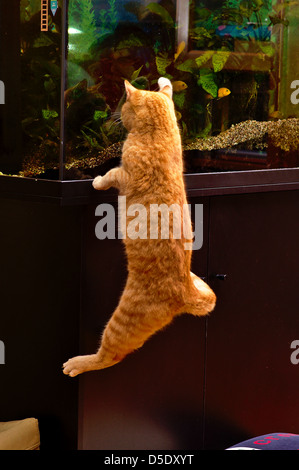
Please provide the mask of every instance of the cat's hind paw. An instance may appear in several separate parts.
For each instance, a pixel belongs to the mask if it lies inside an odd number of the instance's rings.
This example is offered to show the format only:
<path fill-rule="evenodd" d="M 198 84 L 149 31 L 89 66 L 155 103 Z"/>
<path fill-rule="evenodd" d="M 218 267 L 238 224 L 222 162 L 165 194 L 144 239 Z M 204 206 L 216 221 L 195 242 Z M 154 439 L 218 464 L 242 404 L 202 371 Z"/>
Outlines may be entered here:
<path fill-rule="evenodd" d="M 65 375 L 69 375 L 70 377 L 74 377 L 87 371 L 93 370 L 97 369 L 96 364 L 95 358 L 94 354 L 89 356 L 77 356 L 70 359 L 66 362 L 63 365 L 63 372 Z"/>

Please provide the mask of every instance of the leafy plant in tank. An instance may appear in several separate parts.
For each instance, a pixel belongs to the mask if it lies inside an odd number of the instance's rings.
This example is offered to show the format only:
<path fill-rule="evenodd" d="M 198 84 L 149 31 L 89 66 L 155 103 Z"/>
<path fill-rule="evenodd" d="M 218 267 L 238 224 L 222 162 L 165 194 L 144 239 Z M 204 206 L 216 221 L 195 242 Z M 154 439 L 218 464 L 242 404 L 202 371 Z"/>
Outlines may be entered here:
<path fill-rule="evenodd" d="M 69 42 L 68 46 L 69 50 L 69 60 L 80 62 L 88 58 L 89 49 L 97 37 L 97 33 L 94 9 L 92 0 L 86 0 L 82 1 L 76 0 L 70 0 L 68 10 L 69 18 Z"/>
<path fill-rule="evenodd" d="M 125 32 L 119 40 L 113 38 L 114 50 L 119 55 L 123 54 L 123 62 L 133 62 L 141 50 L 150 50 L 147 68 L 145 59 L 141 74 L 145 74 L 152 86 L 160 75 L 168 77 L 174 83 L 174 98 L 183 136 L 191 139 L 195 136 L 208 134 L 212 129 L 207 115 L 212 107 L 212 102 L 216 105 L 225 94 L 219 95 L 219 90 L 226 87 L 232 78 L 238 80 L 238 69 L 242 68 L 239 56 L 234 54 L 237 39 L 239 52 L 254 52 L 258 61 L 262 54 L 271 58 L 275 55 L 275 45 L 271 40 L 271 26 L 280 22 L 287 26 L 287 21 L 282 16 L 281 3 L 272 10 L 272 2 L 268 0 L 227 0 L 217 9 L 211 10 L 202 3 L 190 2 L 191 16 L 195 19 L 189 31 L 191 44 L 180 44 L 174 49 L 176 26 L 174 11 L 170 11 L 168 2 L 151 2 L 145 6 L 137 2 L 130 2 L 124 7 L 137 17 L 140 32 L 147 24 L 159 23 L 159 34 L 150 34 L 150 41 L 146 40 L 135 30 Z M 257 91 L 261 78 L 254 56 L 252 63 L 252 73 L 257 72 L 256 79 L 247 83 L 248 92 L 244 99 L 245 107 L 253 104 L 257 97 Z M 185 54 L 187 47 L 205 51 L 192 59 Z M 235 73 L 227 73 L 226 66 L 228 60 L 235 61 Z M 122 77 L 130 78 L 129 73 L 122 73 Z M 131 73 L 139 67 L 137 62 Z M 130 70 L 122 68 L 122 72 Z"/>
<path fill-rule="evenodd" d="M 271 28 L 276 24 L 288 25 L 288 21 L 282 15 L 284 8 L 291 5 L 292 1 L 284 2 L 278 2 L 274 6 L 270 0 L 226 0 L 219 9 L 210 10 L 201 3 L 197 7 L 192 1 L 191 8 L 194 19 L 194 25 L 189 33 L 196 49 L 210 49 L 217 50 L 224 49 L 234 51 L 234 40 L 243 40 L 248 42 L 247 51 L 253 46 L 255 41 L 271 41 Z"/>
<path fill-rule="evenodd" d="M 22 82 L 21 96 L 22 104 L 22 123 L 24 158 L 25 165 L 30 165 L 34 160 L 39 161 L 41 165 L 51 165 L 58 162 L 60 123 L 59 119 L 60 101 L 60 45 L 61 41 L 59 32 L 61 17 L 61 9 L 56 13 L 55 18 L 49 17 L 49 31 L 45 35 L 40 29 L 40 1 L 32 0 L 21 0 L 21 13 L 20 58 Z"/>
<path fill-rule="evenodd" d="M 118 17 L 116 5 L 116 0 L 108 0 L 108 2 L 109 8 L 107 12 L 107 16 L 109 17 L 109 21 L 110 31 L 114 31 L 118 23 Z"/>
<path fill-rule="evenodd" d="M 100 37 L 113 33 L 118 23 L 118 16 L 116 4 L 116 0 L 107 0 L 107 8 L 100 8 L 96 12 L 93 0 L 86 0 L 82 1 L 78 0 L 71 0 L 69 3 L 69 53 L 70 59 L 79 62 L 89 59 L 89 54 L 92 46 Z"/>
<path fill-rule="evenodd" d="M 243 88 L 243 93 L 240 98 L 243 104 L 242 118 L 255 107 L 254 103 L 258 97 L 258 91 L 263 81 L 269 79 L 266 75 L 260 72 L 261 61 L 267 60 L 269 64 L 275 60 L 276 54 L 276 45 L 271 36 L 273 26 L 279 24 L 287 26 L 289 21 L 283 16 L 283 7 L 290 6 L 293 2 L 272 2 L 268 0 L 227 0 L 218 8 L 211 10 L 205 6 L 207 2 L 197 4 L 193 0 L 190 7 L 193 22 L 189 31 L 190 42 L 189 47 L 194 50 L 202 51 L 193 59 L 193 63 L 187 64 L 193 77 L 197 75 L 196 86 L 213 99 L 205 105 L 206 109 L 204 114 L 211 117 L 213 106 L 223 105 L 219 100 L 219 87 L 227 87 L 232 80 L 239 82 L 244 66 L 244 60 L 247 60 L 246 70 L 251 70 L 253 79 L 246 82 Z M 211 123 L 208 122 L 200 135 L 206 135 L 208 130 L 212 131 Z M 228 72 L 225 67 L 228 62 L 234 71 Z M 192 107 L 193 100 L 189 109 L 189 114 L 193 112 Z M 202 96 L 202 92 L 198 89 L 197 96 Z M 275 78 L 270 74 L 270 81 Z M 187 132 L 191 138 L 193 133 Z M 236 112 L 234 119 L 238 119 Z M 225 125 L 229 125 L 228 120 Z"/>
<path fill-rule="evenodd" d="M 77 116 L 77 120 L 82 122 L 82 128 L 79 132 L 79 140 L 82 141 L 84 146 L 91 144 L 92 148 L 95 148 L 95 138 L 99 137 L 103 146 L 103 135 L 99 129 L 95 130 L 108 114 L 107 108 L 103 94 L 100 91 L 101 82 L 90 73 L 90 67 L 93 67 L 95 52 L 100 48 L 99 43 L 106 37 L 112 34 L 118 22 L 118 16 L 116 6 L 116 0 L 107 0 L 106 4 L 107 8 L 96 9 L 96 3 L 91 0 L 70 0 L 68 13 L 69 17 L 68 76 L 68 88 L 67 93 L 69 97 L 72 94 L 73 99 L 67 101 L 67 129 L 73 129 L 76 127 L 73 114 L 74 108 L 76 105 Z M 93 113 L 107 113 L 100 119 L 92 120 Z M 79 85 L 85 84 L 84 88 Z"/>

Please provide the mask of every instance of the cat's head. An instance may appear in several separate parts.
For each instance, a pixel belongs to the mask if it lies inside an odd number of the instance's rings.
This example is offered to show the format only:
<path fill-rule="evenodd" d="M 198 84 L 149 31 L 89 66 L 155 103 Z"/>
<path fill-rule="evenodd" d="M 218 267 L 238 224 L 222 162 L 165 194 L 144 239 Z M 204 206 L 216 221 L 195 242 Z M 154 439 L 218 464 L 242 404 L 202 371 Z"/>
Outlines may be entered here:
<path fill-rule="evenodd" d="M 122 121 L 127 130 L 130 131 L 134 129 L 145 132 L 155 128 L 160 128 L 165 125 L 172 125 L 176 124 L 176 120 L 173 101 L 172 100 L 172 86 L 170 81 L 166 78 L 160 77 L 158 81 L 159 89 L 157 92 L 141 90 L 137 89 L 125 80 L 126 100 L 121 110 Z"/>

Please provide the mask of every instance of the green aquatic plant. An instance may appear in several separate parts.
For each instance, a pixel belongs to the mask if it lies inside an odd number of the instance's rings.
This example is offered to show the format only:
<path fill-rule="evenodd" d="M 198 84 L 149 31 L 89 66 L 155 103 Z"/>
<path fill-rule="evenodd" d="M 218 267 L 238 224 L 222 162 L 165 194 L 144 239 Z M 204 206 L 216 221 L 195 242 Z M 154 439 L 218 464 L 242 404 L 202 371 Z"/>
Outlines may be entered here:
<path fill-rule="evenodd" d="M 69 0 L 69 42 L 68 46 L 69 52 L 69 60 L 73 61 L 77 63 L 86 60 L 90 49 L 97 37 L 97 32 L 93 2 L 92 0 L 86 0 L 82 1 L 76 0 Z"/>
<path fill-rule="evenodd" d="M 116 0 L 108 0 L 109 7 L 108 14 L 107 12 L 110 22 L 110 30 L 113 31 L 116 27 L 118 23 L 118 15 L 116 5 Z"/>
<path fill-rule="evenodd" d="M 212 134 L 240 120 L 256 116 L 257 110 L 266 117 L 267 110 L 263 108 L 263 88 L 269 79 L 273 82 L 272 86 L 276 87 L 275 78 L 271 72 L 277 59 L 277 45 L 272 34 L 272 26 L 280 23 L 283 27 L 288 25 L 285 8 L 290 7 L 295 3 L 290 0 L 286 2 L 273 2 L 269 0 L 226 0 L 216 8 L 209 8 L 207 2 L 201 3 L 191 0 L 191 6 L 193 22 L 190 26 L 189 32 L 190 44 L 191 49 L 198 50 L 198 55 L 193 54 L 193 63 L 187 61 L 178 68 L 189 72 L 196 79 L 196 85 L 193 84 L 193 91 L 198 99 L 201 95 L 200 89 L 213 99 L 205 102 L 199 101 L 200 105 L 204 104 L 205 110 L 201 117 L 191 101 L 188 111 L 201 120 L 202 126 L 201 130 L 188 121 L 188 138 L 192 140 L 193 136 L 206 134 L 208 128 Z M 221 116 L 223 107 L 217 96 L 219 87 L 230 87 L 231 85 L 240 93 L 238 103 L 235 109 L 234 116 L 228 116 L 227 111 Z M 245 83 L 241 73 L 245 69 L 250 76 L 250 83 Z M 270 109 L 274 94 L 270 92 L 269 96 L 268 109 Z M 217 112 L 221 119 L 221 127 L 217 119 Z M 233 93 L 229 100 L 235 100 Z"/>
<path fill-rule="evenodd" d="M 95 23 L 95 16 L 93 2 L 92 0 L 83 0 L 85 1 L 78 3 L 77 1 L 77 8 L 81 9 L 80 14 L 81 19 L 80 23 L 80 27 L 81 31 L 85 37 L 89 39 L 89 42 L 92 42 L 91 36 L 95 33 L 96 28 Z M 93 39 L 94 41 L 94 36 Z"/>
<path fill-rule="evenodd" d="M 214 72 L 216 72 L 216 73 L 222 70 L 225 65 L 227 61 L 230 56 L 230 52 L 228 51 L 222 50 L 224 51 L 218 51 L 212 55 L 212 61 Z"/>
<path fill-rule="evenodd" d="M 22 77 L 21 96 L 22 101 L 21 118 L 24 162 L 37 158 L 43 165 L 56 163 L 59 157 L 60 111 L 61 68 L 60 66 L 61 44 L 59 15 L 49 17 L 49 31 L 45 33 L 40 31 L 40 1 L 22 0 L 21 7 L 20 65 Z"/>
<path fill-rule="evenodd" d="M 160 16 L 163 22 L 169 27 L 174 27 L 174 20 L 166 9 L 161 5 L 157 3 L 153 2 L 151 2 L 146 6 L 147 10 Z"/>
<path fill-rule="evenodd" d="M 269 0 L 226 0 L 221 7 L 211 10 L 202 4 L 198 6 L 193 0 L 191 4 L 195 20 L 190 32 L 190 36 L 197 48 L 202 49 L 207 48 L 217 50 L 224 48 L 228 50 L 233 50 L 234 40 L 234 36 L 244 40 L 269 41 L 269 28 L 274 25 L 279 23 L 288 26 L 288 21 L 282 15 L 285 8 L 293 5 L 292 1 L 274 3 Z M 228 25 L 230 29 L 229 33 L 222 36 L 218 34 L 217 29 Z M 232 35 L 230 39 L 229 34 Z"/>
<path fill-rule="evenodd" d="M 96 15 L 93 0 L 86 0 L 82 1 L 78 0 L 69 0 L 69 60 L 76 63 L 81 63 L 91 58 L 92 54 L 92 46 L 97 43 L 98 39 L 104 37 L 113 33 L 118 23 L 118 14 L 116 4 L 116 0 L 107 0 L 107 8 L 101 8 L 97 14 L 99 21 L 96 21 Z"/>
<path fill-rule="evenodd" d="M 198 82 L 196 83 L 200 86 L 209 94 L 214 98 L 218 97 L 217 96 L 218 91 L 218 87 L 215 81 L 215 73 L 214 73 L 209 69 L 200 69 Z"/>
<path fill-rule="evenodd" d="M 108 0 L 108 4 L 109 8 L 104 9 L 104 8 L 101 9 L 99 13 L 100 25 L 100 36 L 101 36 L 105 34 L 111 34 L 115 29 L 118 23 L 118 14 L 116 4 L 116 0 Z"/>

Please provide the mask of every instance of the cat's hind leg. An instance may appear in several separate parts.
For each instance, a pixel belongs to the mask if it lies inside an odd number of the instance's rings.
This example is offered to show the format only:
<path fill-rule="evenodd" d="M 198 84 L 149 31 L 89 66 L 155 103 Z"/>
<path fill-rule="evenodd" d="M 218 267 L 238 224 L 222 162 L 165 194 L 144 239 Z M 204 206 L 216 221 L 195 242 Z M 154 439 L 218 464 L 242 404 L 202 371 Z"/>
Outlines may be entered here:
<path fill-rule="evenodd" d="M 109 321 L 104 331 L 100 347 L 96 354 L 74 357 L 65 363 L 63 371 L 66 375 L 73 377 L 84 372 L 103 369 L 112 366 L 121 361 L 129 354 L 138 349 L 154 334 L 169 324 L 180 311 L 173 307 L 173 303 L 157 301 L 155 292 L 148 291 L 145 295 L 138 282 L 139 290 L 130 279 L 126 287 L 119 304 Z M 192 273 L 190 273 L 190 287 L 188 291 L 188 300 L 181 312 L 188 313 L 199 316 L 205 315 L 212 311 L 215 306 L 216 298 L 215 294 L 204 281 Z"/>
<path fill-rule="evenodd" d="M 63 364 L 63 373 L 72 377 L 74 377 L 85 372 L 96 370 L 100 370 L 114 365 L 122 360 L 126 354 L 123 352 L 119 353 L 119 345 L 110 344 L 109 339 L 106 337 L 110 335 L 114 336 L 113 330 L 113 323 L 115 323 L 115 316 L 117 316 L 116 310 L 107 325 L 104 331 L 100 347 L 99 349 L 95 354 L 78 356 L 72 358 Z"/>
<path fill-rule="evenodd" d="M 139 301 L 135 299 L 127 300 L 130 296 L 130 292 L 124 292 L 123 301 L 121 300 L 119 305 L 114 312 L 107 325 L 104 331 L 99 349 L 96 354 L 74 357 L 67 361 L 63 366 L 63 370 L 64 374 L 74 377 L 81 373 L 93 370 L 98 370 L 110 367 L 123 360 L 127 355 L 140 348 L 152 335 L 165 326 L 170 323 L 174 315 L 167 305 L 147 301 L 143 299 Z"/>

